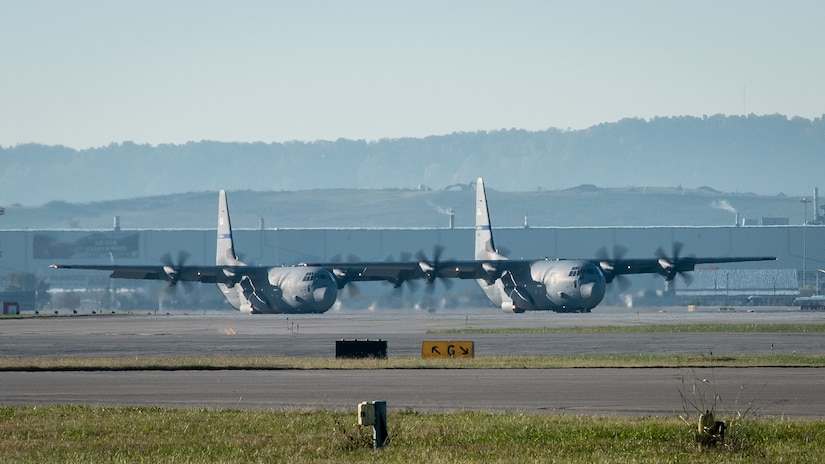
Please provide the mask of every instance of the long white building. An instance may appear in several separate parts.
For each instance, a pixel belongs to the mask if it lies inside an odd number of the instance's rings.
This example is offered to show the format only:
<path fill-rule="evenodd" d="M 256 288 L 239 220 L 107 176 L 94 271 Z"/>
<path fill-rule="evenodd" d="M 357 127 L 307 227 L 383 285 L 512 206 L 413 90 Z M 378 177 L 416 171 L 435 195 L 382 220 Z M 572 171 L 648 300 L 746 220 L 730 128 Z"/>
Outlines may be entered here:
<path fill-rule="evenodd" d="M 777 256 L 779 261 L 722 265 L 720 269 L 751 269 L 796 270 L 800 286 L 814 287 L 818 284 L 819 269 L 825 268 L 825 226 L 791 226 L 653 227 L 500 228 L 495 230 L 496 245 L 512 258 L 593 258 L 601 247 L 606 247 L 609 255 L 617 244 L 627 249 L 626 258 L 652 258 L 660 246 L 669 256 L 674 242 L 684 243 L 683 254 L 706 257 L 757 256 Z M 23 272 L 39 274 L 50 280 L 52 288 L 66 289 L 109 286 L 106 272 L 52 270 L 48 266 L 53 263 L 93 264 L 98 263 L 136 264 L 157 264 L 166 252 L 175 257 L 181 250 L 189 254 L 188 264 L 214 264 L 216 233 L 213 229 L 146 230 L 0 230 L 0 288 L 4 288 L 8 273 Z M 235 231 L 236 250 L 249 263 L 271 265 L 354 260 L 377 261 L 407 257 L 421 250 L 430 256 L 435 245 L 446 247 L 443 258 L 472 259 L 474 230 L 470 228 L 433 228 L 429 229 L 239 229 Z M 664 287 L 660 277 L 633 276 L 631 291 L 656 290 Z M 481 305 L 485 301 L 473 282 L 461 282 L 449 291 L 455 295 L 478 295 Z M 358 287 L 373 300 L 390 291 L 388 286 L 378 283 L 366 283 Z M 119 289 L 145 283 L 130 283 L 121 280 L 116 283 Z M 210 287 L 199 292 L 219 292 Z M 364 304 L 355 297 L 353 305 Z"/>

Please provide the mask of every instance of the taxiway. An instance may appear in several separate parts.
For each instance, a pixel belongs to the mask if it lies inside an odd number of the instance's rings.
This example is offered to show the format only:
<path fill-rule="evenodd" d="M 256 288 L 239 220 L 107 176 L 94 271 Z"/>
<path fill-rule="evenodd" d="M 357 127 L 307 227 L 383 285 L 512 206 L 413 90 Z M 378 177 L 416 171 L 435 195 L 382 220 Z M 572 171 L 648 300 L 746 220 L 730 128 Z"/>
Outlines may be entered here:
<path fill-rule="evenodd" d="M 7 405 L 80 404 L 115 406 L 203 407 L 274 410 L 296 408 L 352 409 L 361 401 L 385 399 L 391 410 L 447 411 L 468 410 L 621 415 L 673 415 L 685 412 L 686 398 L 696 402 L 719 395 L 717 408 L 778 416 L 825 417 L 825 379 L 820 368 L 691 369 L 666 368 L 660 369 L 585 369 L 269 370 L 0 372 L 0 403 Z M 252 316 L 235 313 L 26 318 L 0 320 L 0 368 L 4 359 L 58 357 L 249 356 L 334 357 L 335 339 L 387 339 L 389 356 L 419 356 L 423 340 L 474 340 L 476 356 L 614 353 L 753 354 L 805 353 L 825 353 L 825 336 L 819 333 L 679 334 L 509 334 L 448 335 L 429 333 L 445 329 L 603 325 L 673 324 L 696 322 L 773 323 L 823 323 L 825 314 L 783 310 L 727 313 L 671 311 L 625 312 L 575 315 L 544 313 L 512 315 L 483 309 L 433 314 L 415 311 L 357 312 L 299 316 Z"/>

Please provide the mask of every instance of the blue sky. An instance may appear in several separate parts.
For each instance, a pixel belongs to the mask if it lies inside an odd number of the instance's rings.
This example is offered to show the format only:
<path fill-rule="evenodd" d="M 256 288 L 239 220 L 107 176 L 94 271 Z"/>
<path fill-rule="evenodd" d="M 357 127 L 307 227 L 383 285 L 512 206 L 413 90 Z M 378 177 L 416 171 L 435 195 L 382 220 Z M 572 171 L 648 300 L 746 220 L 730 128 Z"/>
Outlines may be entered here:
<path fill-rule="evenodd" d="M 817 118 L 825 114 L 825 60 L 821 57 L 825 38 L 825 1 L 665 1 L 293 1 L 0 1 L 0 146 L 32 142 L 84 148 L 125 141 L 154 144 L 206 140 L 268 142 L 415 137 L 456 132 L 510 128 L 541 130 L 551 127 L 579 129 L 628 117 L 755 113 Z"/>

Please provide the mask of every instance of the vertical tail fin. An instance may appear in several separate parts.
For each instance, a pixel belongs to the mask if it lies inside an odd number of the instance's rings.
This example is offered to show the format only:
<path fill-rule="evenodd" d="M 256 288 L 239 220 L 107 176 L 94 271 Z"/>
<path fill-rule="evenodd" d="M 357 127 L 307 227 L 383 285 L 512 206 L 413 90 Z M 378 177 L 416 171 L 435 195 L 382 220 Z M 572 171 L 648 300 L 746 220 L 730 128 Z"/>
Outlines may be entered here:
<path fill-rule="evenodd" d="M 244 265 L 237 258 L 235 252 L 228 206 L 226 191 L 222 189 L 219 192 L 218 218 L 217 237 L 216 260 L 216 265 Z"/>
<path fill-rule="evenodd" d="M 237 259 L 234 248 L 234 244 L 228 206 L 226 191 L 222 189 L 219 192 L 217 237 L 216 256 L 216 265 L 221 266 L 242 266 L 245 264 Z M 244 295 L 242 285 L 236 285 L 232 283 L 228 283 L 218 282 L 217 285 L 224 295 L 227 300 L 235 309 L 246 312 L 253 312 L 253 308 L 250 302 Z"/>
<path fill-rule="evenodd" d="M 477 180 L 476 206 L 475 260 L 506 260 L 507 258 L 499 254 L 496 249 L 493 238 L 485 189 L 483 180 L 480 176 Z M 499 276 L 492 267 L 490 279 L 481 278 L 476 280 L 478 284 L 493 304 L 511 312 L 515 306 L 511 298 L 507 295 L 500 274 Z"/>
<path fill-rule="evenodd" d="M 475 247 L 475 259 L 483 260 L 500 259 L 507 259 L 498 253 L 495 247 L 490 220 L 485 188 L 484 189 L 483 179 L 479 177 L 476 184 L 477 188 L 476 197 L 476 224 Z"/>

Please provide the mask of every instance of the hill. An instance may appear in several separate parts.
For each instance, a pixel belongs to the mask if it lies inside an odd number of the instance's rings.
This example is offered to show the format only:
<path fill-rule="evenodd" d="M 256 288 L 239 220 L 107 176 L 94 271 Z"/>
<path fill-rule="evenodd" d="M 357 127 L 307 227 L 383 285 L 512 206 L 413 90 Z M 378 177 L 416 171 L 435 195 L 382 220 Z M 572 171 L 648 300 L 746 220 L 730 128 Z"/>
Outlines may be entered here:
<path fill-rule="evenodd" d="M 599 226 L 687 226 L 732 225 L 737 218 L 787 217 L 792 224 L 801 224 L 805 211 L 798 197 L 722 193 L 711 189 L 641 188 L 604 189 L 589 185 L 556 191 L 504 192 L 487 183 L 492 219 L 496 227 L 523 227 L 526 215 L 531 227 Z M 355 189 L 324 189 L 293 191 L 229 191 L 229 200 L 233 223 L 236 228 L 259 228 L 263 219 L 265 227 L 303 228 L 315 227 L 369 228 L 448 227 L 448 210 L 455 212 L 455 227 L 473 227 L 474 221 L 475 187 L 464 184 L 448 189 L 431 190 L 395 189 L 377 190 Z M 217 191 L 209 191 L 87 203 L 52 202 L 36 207 L 11 206 L 0 219 L 0 229 L 21 229 L 112 228 L 114 216 L 119 216 L 123 228 L 214 228 L 216 223 Z M 812 219 L 813 209 L 808 207 L 808 219 Z"/>
<path fill-rule="evenodd" d="M 720 191 L 764 195 L 806 195 L 816 186 L 825 168 L 825 121 L 781 116 L 715 116 L 699 118 L 688 117 L 621 120 L 575 131 L 552 129 L 541 131 L 508 130 L 453 134 L 420 138 L 270 143 L 191 142 L 181 145 L 140 145 L 129 142 L 82 150 L 32 144 L 0 148 L 0 206 L 35 205 L 56 201 L 83 203 L 225 189 L 278 192 L 324 190 L 327 194 L 352 195 L 354 189 L 412 191 L 421 186 L 443 189 L 454 184 L 467 185 L 480 175 L 502 192 L 564 191 L 584 184 L 633 191 L 636 186 L 681 187 L 698 190 L 706 186 Z M 307 211 L 322 207 L 313 202 Z"/>

